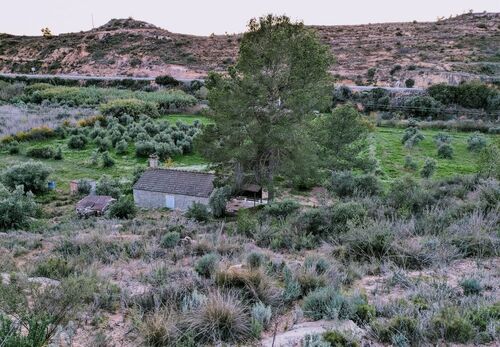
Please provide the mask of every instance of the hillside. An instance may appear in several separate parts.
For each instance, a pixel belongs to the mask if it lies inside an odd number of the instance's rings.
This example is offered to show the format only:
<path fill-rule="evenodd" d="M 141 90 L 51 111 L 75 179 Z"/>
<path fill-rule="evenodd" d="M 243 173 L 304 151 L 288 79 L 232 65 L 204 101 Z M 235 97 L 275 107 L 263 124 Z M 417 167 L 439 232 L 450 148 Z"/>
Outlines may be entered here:
<path fill-rule="evenodd" d="M 500 13 L 465 14 L 437 22 L 389 23 L 348 26 L 315 26 L 322 40 L 330 45 L 338 63 L 332 67 L 332 72 L 343 82 L 377 83 L 381 85 L 402 85 L 407 78 L 413 78 L 418 86 L 426 86 L 431 83 L 444 82 L 455 83 L 464 79 L 481 78 L 486 80 L 497 79 L 500 74 Z M 206 37 L 173 33 L 150 24 L 129 18 L 112 20 L 106 24 L 90 31 L 57 35 L 51 38 L 19 36 L 0 34 L 0 72 L 11 72 L 28 73 L 33 66 L 41 73 L 72 73 L 98 75 L 156 76 L 162 74 L 170 74 L 179 78 L 192 78 L 205 75 L 208 70 L 223 70 L 236 60 L 240 35 L 213 35 Z M 376 68 L 372 78 L 368 78 L 369 68 Z"/>

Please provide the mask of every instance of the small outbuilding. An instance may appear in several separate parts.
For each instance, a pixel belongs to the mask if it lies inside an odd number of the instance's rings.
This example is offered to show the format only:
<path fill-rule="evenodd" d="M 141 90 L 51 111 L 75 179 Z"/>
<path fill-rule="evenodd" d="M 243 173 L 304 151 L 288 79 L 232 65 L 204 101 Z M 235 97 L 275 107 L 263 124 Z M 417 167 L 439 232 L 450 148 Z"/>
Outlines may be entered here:
<path fill-rule="evenodd" d="M 254 203 L 258 202 L 262 203 L 263 195 L 263 191 L 262 187 L 256 184 L 246 184 L 242 186 L 240 195 L 249 199 L 253 199 Z"/>
<path fill-rule="evenodd" d="M 109 196 L 89 195 L 79 201 L 76 205 L 76 211 L 78 215 L 83 217 L 92 216 L 98 216 L 103 215 L 115 200 L 113 197 Z"/>
<path fill-rule="evenodd" d="M 163 208 L 176 209 L 186 211 L 195 202 L 208 205 L 210 195 L 214 188 L 213 183 L 216 175 L 210 173 L 159 168 L 148 168 L 141 176 L 134 186 L 133 189 L 134 200 L 136 205 L 143 208 Z"/>

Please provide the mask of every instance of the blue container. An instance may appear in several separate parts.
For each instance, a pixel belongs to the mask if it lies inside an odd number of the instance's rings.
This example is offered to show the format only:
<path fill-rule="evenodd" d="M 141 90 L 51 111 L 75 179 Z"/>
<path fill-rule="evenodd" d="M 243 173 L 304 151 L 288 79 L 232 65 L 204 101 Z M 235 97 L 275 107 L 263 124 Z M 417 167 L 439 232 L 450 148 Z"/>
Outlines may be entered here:
<path fill-rule="evenodd" d="M 48 189 L 50 190 L 54 190 L 56 187 L 56 182 L 54 181 L 49 181 L 48 184 Z"/>

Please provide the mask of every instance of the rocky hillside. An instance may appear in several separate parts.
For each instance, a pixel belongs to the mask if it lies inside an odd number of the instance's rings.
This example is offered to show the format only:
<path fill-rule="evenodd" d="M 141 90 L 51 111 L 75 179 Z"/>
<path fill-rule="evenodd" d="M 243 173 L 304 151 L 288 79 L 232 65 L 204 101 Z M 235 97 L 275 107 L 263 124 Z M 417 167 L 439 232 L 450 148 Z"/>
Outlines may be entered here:
<path fill-rule="evenodd" d="M 464 79 L 481 78 L 485 80 L 499 79 L 500 73 L 500 13 L 465 14 L 436 22 L 389 23 L 346 26 L 314 26 L 322 40 L 330 45 L 338 63 L 332 67 L 332 72 L 341 82 L 401 86 L 407 78 L 413 78 L 418 87 L 441 81 L 455 83 Z M 206 37 L 172 33 L 150 24 L 130 19 L 113 19 L 102 27 L 84 32 L 63 34 L 49 38 L 20 36 L 0 34 L 0 72 L 29 73 L 34 66 L 40 73 L 71 73 L 101 75 L 154 76 L 168 73 L 179 78 L 191 78 L 203 76 L 210 70 L 223 70 L 237 59 L 239 35 L 213 35 Z"/>

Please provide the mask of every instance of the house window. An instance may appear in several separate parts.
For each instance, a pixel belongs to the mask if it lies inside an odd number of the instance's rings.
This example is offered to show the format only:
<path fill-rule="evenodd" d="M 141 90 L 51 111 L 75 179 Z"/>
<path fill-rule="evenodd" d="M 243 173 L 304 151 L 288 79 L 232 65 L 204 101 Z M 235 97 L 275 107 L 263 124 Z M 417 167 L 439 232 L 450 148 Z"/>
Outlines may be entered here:
<path fill-rule="evenodd" d="M 171 195 L 166 195 L 165 198 L 165 207 L 170 209 L 174 209 L 175 207 L 175 197 Z"/>

